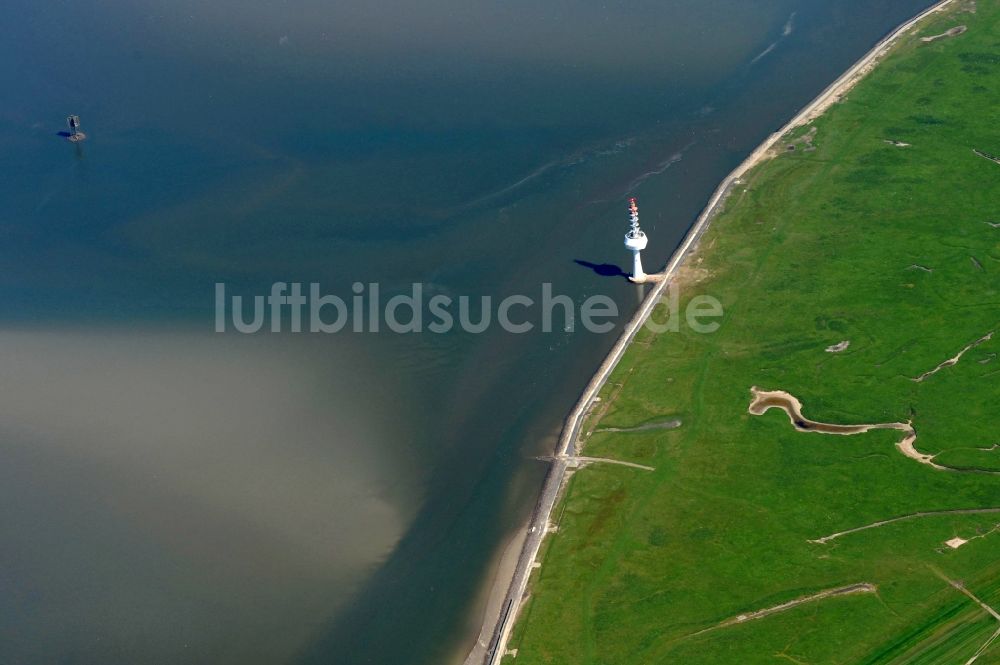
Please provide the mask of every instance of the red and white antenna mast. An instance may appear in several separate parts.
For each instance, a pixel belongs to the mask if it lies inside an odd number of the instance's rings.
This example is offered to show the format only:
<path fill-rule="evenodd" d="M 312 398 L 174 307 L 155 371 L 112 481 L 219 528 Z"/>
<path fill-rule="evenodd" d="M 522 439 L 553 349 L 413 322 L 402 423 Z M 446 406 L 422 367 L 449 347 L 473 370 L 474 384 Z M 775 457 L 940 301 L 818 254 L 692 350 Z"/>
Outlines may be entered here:
<path fill-rule="evenodd" d="M 625 237 L 625 245 L 627 249 L 633 253 L 633 270 L 630 276 L 631 281 L 639 283 L 645 282 L 647 277 L 642 268 L 640 253 L 647 245 L 648 240 L 645 234 L 640 228 L 638 210 L 636 199 L 634 197 L 629 199 L 629 206 L 630 228 Z"/>

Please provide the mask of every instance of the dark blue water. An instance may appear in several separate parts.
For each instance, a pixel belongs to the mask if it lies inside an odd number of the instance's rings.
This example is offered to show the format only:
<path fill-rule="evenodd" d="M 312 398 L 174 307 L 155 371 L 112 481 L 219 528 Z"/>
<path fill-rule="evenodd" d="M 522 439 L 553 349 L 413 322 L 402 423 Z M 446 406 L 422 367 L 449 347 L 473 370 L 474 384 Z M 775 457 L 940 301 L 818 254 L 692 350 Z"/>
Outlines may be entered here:
<path fill-rule="evenodd" d="M 551 449 L 561 421 L 616 335 L 565 331 L 512 336 L 493 327 L 481 334 L 214 334 L 214 283 L 237 295 L 265 295 L 274 281 L 321 283 L 325 292 L 350 297 L 352 282 L 377 283 L 386 298 L 421 282 L 430 294 L 540 297 L 542 282 L 579 302 L 596 293 L 613 297 L 626 320 L 642 292 L 611 272 L 629 265 L 622 244 L 626 196 L 639 196 L 649 270 L 663 264 L 725 173 L 896 24 L 928 5 L 927 0 L 687 0 L 618 3 L 434 2 L 204 2 L 163 0 L 56 2 L 8 0 L 0 33 L 0 659 L 6 663 L 443 663 L 455 658 L 473 640 L 489 563 L 506 534 L 526 519 L 546 468 L 531 457 Z M 80 114 L 88 140 L 73 145 L 57 135 L 69 113 Z"/>

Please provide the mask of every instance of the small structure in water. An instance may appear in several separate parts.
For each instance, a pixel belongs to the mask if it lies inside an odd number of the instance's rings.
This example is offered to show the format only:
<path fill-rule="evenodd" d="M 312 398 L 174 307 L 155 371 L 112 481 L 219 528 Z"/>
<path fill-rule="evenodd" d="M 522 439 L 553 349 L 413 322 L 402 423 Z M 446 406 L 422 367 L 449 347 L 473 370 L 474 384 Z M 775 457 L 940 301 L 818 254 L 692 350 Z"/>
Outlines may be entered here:
<path fill-rule="evenodd" d="M 629 203 L 629 210 L 631 227 L 625 238 L 625 247 L 633 253 L 633 270 L 629 278 L 632 282 L 641 283 L 647 281 L 647 276 L 643 271 L 640 254 L 643 249 L 647 246 L 647 238 L 645 234 L 639 226 L 638 210 L 635 198 L 630 198 Z"/>
<path fill-rule="evenodd" d="M 67 117 L 67 125 L 70 131 L 66 137 L 70 142 L 78 142 L 83 140 L 86 138 L 86 134 L 80 130 L 80 118 L 76 115 L 71 115 Z"/>

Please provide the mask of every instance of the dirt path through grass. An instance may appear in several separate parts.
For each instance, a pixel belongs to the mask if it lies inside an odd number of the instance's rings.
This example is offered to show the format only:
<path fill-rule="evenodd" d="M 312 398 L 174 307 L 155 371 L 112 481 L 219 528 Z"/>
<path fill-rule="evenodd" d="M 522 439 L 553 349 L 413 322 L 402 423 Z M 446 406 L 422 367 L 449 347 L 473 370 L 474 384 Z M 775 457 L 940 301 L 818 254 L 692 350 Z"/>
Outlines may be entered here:
<path fill-rule="evenodd" d="M 804 604 L 832 597 L 862 593 L 877 593 L 877 588 L 874 584 L 864 582 L 826 590 L 807 596 L 802 597 L 771 607 L 735 616 L 718 624 L 691 634 L 685 637 L 694 637 L 712 631 L 749 621 L 763 618 L 771 615 L 789 610 Z"/>
<path fill-rule="evenodd" d="M 984 514 L 993 513 L 1000 513 L 1000 507 L 991 507 L 989 508 L 957 509 L 934 511 L 923 511 L 900 516 L 878 521 L 862 526 L 853 528 L 838 532 L 816 539 L 812 539 L 807 542 L 819 544 L 824 544 L 841 537 L 862 531 L 883 526 L 897 522 L 906 521 L 926 517 L 949 515 Z"/>

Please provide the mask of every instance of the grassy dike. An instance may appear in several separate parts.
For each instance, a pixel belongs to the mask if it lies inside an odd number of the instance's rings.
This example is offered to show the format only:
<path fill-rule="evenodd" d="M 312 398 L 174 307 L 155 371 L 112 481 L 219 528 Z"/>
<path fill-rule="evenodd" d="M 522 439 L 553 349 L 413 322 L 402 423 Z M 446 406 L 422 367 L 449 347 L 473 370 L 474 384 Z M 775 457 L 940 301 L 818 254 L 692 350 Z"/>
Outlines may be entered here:
<path fill-rule="evenodd" d="M 756 168 L 736 188 L 683 271 L 681 312 L 687 298 L 704 292 L 722 300 L 726 314 L 716 334 L 641 332 L 602 393 L 602 414 L 588 423 L 584 454 L 653 466 L 653 472 L 598 463 L 576 472 L 554 517 L 559 529 L 543 544 L 543 565 L 534 576 L 505 663 L 534 664 L 966 663 L 1000 626 L 999 622 L 947 580 L 959 581 L 982 602 L 1000 609 L 999 513 L 927 515 L 853 533 L 820 544 L 809 540 L 912 513 L 1000 507 L 1000 475 L 983 472 L 1000 469 L 1000 430 L 1000 224 L 1000 166 L 972 150 L 1000 156 L 1000 1 L 964 2 L 922 24 L 840 103 L 782 143 L 797 146 Z M 829 423 L 913 422 L 919 450 L 960 471 L 940 471 L 900 454 L 898 431 L 879 430 L 848 437 L 795 431 L 781 410 L 754 417 L 747 412 L 751 386 L 790 392 L 802 401 L 806 418 Z M 876 590 L 815 599 L 783 611 L 731 623 L 726 620 L 829 590 L 864 582 Z M 912 380 L 995 329 L 999 333 L 920 383 Z M 673 418 L 683 421 L 680 428 L 604 434 L 600 428 L 627 428 Z M 975 662 L 1000 663 L 1000 637 Z M 919 38 L 966 25 L 965 33 L 926 43 Z M 956 535 L 970 540 L 956 550 L 943 544 Z M 839 354 L 823 350 L 846 339 L 851 345 Z"/>

